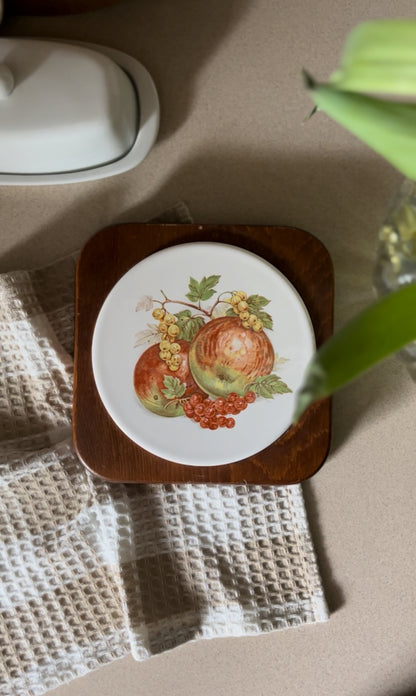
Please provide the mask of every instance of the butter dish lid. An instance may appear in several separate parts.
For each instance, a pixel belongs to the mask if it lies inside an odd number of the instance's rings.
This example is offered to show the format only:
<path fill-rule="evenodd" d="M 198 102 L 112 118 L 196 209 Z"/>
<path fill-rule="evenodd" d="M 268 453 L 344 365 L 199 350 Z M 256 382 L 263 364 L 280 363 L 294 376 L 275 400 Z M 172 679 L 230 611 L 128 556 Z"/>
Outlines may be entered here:
<path fill-rule="evenodd" d="M 123 158 L 133 146 L 137 135 L 139 119 L 138 99 L 132 81 L 123 69 L 107 55 L 83 46 L 52 41 L 15 38 L 1 38 L 0 43 L 0 174 L 45 174 L 70 172 L 102 166 Z"/>

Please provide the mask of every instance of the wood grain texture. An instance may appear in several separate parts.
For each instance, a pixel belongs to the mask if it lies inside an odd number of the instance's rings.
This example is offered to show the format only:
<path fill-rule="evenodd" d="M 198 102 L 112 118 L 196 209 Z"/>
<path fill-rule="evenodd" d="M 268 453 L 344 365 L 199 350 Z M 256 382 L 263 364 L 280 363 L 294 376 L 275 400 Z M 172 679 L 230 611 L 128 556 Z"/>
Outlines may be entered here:
<path fill-rule="evenodd" d="M 130 268 L 149 255 L 173 245 L 187 242 L 206 241 L 228 243 L 251 251 L 266 259 L 288 278 L 302 297 L 311 317 L 318 346 L 331 335 L 333 324 L 333 290 L 334 284 L 332 263 L 326 248 L 314 237 L 301 229 L 272 226 L 143 224 L 129 223 L 103 229 L 88 242 L 81 253 L 77 266 L 75 336 L 75 374 L 73 427 L 75 447 L 80 458 L 91 471 L 108 480 L 121 482 L 162 483 L 175 482 L 275 484 L 290 484 L 302 481 L 316 473 L 326 459 L 330 443 L 330 400 L 326 399 L 311 407 L 297 425 L 291 427 L 270 446 L 253 456 L 235 463 L 212 467 L 186 466 L 158 458 L 133 443 L 114 423 L 104 408 L 95 386 L 91 360 L 91 346 L 95 323 L 104 300 L 115 284 Z"/>

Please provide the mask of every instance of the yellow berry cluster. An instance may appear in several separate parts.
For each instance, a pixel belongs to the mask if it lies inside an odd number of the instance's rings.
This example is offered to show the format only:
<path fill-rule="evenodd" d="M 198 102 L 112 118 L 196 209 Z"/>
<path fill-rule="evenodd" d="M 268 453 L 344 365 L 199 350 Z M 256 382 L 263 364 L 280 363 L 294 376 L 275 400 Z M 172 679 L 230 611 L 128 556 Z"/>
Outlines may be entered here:
<path fill-rule="evenodd" d="M 263 324 L 254 313 L 249 313 L 249 306 L 247 302 L 247 294 L 243 291 L 236 291 L 231 297 L 230 302 L 234 311 L 242 321 L 243 326 L 246 328 L 250 328 L 256 332 L 259 332 L 263 328 Z"/>
<path fill-rule="evenodd" d="M 180 345 L 176 341 L 180 330 L 177 324 L 177 318 L 173 315 L 169 313 L 163 308 L 155 308 L 152 313 L 153 318 L 158 320 L 158 330 L 160 334 L 159 353 L 160 358 L 167 364 L 170 370 L 174 372 L 178 370 L 183 360 L 179 354 L 181 349 Z"/>

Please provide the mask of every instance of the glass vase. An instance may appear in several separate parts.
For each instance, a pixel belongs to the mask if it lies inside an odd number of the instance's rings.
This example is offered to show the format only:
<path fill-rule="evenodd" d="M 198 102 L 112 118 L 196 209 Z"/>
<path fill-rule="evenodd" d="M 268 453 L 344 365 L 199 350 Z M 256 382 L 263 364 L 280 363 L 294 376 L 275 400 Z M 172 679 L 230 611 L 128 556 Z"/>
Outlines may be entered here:
<path fill-rule="evenodd" d="M 388 212 L 379 232 L 377 254 L 374 275 L 374 284 L 378 295 L 382 296 L 397 289 L 402 285 L 416 282 L 416 184 L 413 180 L 405 179 Z M 398 352 L 398 356 L 406 365 L 412 379 L 416 381 L 416 341 L 413 341 Z"/>

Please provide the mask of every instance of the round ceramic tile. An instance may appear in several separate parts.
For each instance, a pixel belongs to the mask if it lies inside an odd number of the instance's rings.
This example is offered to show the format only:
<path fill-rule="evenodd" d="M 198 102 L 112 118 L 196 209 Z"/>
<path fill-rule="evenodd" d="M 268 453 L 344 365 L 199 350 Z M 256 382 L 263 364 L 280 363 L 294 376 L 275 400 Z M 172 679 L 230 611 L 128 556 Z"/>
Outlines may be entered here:
<path fill-rule="evenodd" d="M 308 313 L 298 293 L 284 276 L 265 260 L 240 248 L 223 244 L 198 242 L 174 246 L 151 255 L 129 270 L 114 287 L 106 299 L 99 314 L 93 336 L 92 353 L 93 372 L 99 394 L 108 413 L 125 434 L 144 449 L 162 458 L 187 465 L 212 466 L 234 462 L 259 452 L 280 437 L 290 425 L 296 392 L 300 387 L 305 368 L 315 349 L 313 329 Z"/>

